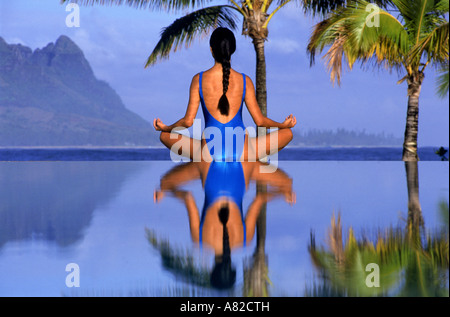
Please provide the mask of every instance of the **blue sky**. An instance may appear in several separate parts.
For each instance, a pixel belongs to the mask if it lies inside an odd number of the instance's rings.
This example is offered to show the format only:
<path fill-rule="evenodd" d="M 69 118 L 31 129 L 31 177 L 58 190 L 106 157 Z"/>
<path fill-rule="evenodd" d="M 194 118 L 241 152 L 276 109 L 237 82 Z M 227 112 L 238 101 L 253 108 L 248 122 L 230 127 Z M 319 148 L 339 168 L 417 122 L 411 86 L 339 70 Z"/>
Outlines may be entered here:
<path fill-rule="evenodd" d="M 187 104 L 190 81 L 195 74 L 212 66 L 213 62 L 208 45 L 208 37 L 195 41 L 189 49 L 182 49 L 166 60 L 151 68 L 144 69 L 145 61 L 158 41 L 161 30 L 180 15 L 136 9 L 125 6 L 80 6 L 80 28 L 68 28 L 65 23 L 68 13 L 59 0 L 20 0 L 12 1 L 0 0 L 0 35 L 9 43 L 20 43 L 34 49 L 43 47 L 63 34 L 68 36 L 83 50 L 97 77 L 108 82 L 120 95 L 126 107 L 150 121 L 157 116 L 170 125 L 184 114 Z M 289 5 L 279 11 L 269 24 L 269 39 L 266 45 L 268 99 L 268 113 L 271 118 L 282 121 L 290 112 L 297 116 L 298 124 L 294 130 L 299 133 L 314 129 L 333 129 L 342 128 L 373 133 L 387 132 L 402 138 L 404 131 L 407 105 L 406 84 L 399 85 L 395 83 L 404 76 L 382 70 L 362 70 L 357 67 L 351 72 L 344 73 L 342 87 L 333 87 L 323 61 L 319 57 L 315 66 L 310 67 L 306 47 L 315 20 L 305 16 L 300 8 L 293 5 Z M 419 146 L 449 146 L 449 112 L 448 99 L 442 100 L 435 95 L 435 71 L 429 67 L 424 84 L 420 101 Z M 237 30 L 238 49 L 232 60 L 233 68 L 255 79 L 255 55 L 251 40 L 240 35 Z M 246 124 L 253 124 L 247 112 L 244 117 Z M 225 1 L 213 1 L 213 3 L 225 3 Z M 203 118 L 200 110 L 197 117 Z"/>

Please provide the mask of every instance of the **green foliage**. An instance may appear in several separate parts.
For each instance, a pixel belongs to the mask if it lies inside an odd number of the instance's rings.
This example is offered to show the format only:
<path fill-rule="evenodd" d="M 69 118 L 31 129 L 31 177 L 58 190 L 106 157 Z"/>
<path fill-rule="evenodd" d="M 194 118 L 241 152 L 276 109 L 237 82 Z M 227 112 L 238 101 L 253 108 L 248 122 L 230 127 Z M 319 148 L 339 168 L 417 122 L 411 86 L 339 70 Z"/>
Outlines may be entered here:
<path fill-rule="evenodd" d="M 443 16 L 448 12 L 448 0 L 392 0 L 394 7 L 399 13 L 398 18 L 380 7 L 377 11 L 369 9 L 371 4 L 362 0 L 350 1 L 346 6 L 335 11 L 323 21 L 316 25 L 308 46 L 308 50 L 313 64 L 316 54 L 329 47 L 326 57 L 333 82 L 340 83 L 344 56 L 346 63 L 351 69 L 357 60 L 363 63 L 371 62 L 376 65 L 391 68 L 404 68 L 409 76 L 419 72 L 423 72 L 428 63 L 441 64 L 448 60 L 448 23 Z M 426 58 L 426 65 L 422 64 L 422 58 Z"/>
<path fill-rule="evenodd" d="M 439 72 L 440 74 L 437 80 L 437 94 L 442 98 L 444 98 L 448 96 L 449 90 L 449 69 L 447 64 L 446 68 L 440 69 Z"/>
<path fill-rule="evenodd" d="M 201 35 L 205 35 L 217 27 L 227 27 L 231 29 L 236 29 L 236 17 L 234 13 L 235 8 L 230 6 L 213 6 L 211 7 L 203 8 L 188 14 L 176 20 L 169 26 L 163 29 L 161 36 L 153 51 L 147 60 L 146 67 L 153 65 L 160 59 L 167 59 L 171 51 L 175 51 L 184 45 L 187 47 L 191 44 L 194 39 Z"/>
<path fill-rule="evenodd" d="M 166 11 L 168 12 L 173 11 L 180 11 L 196 7 L 206 5 L 214 0 L 61 0 L 61 3 L 66 3 L 71 2 L 78 3 L 84 5 L 92 5 L 96 4 L 105 5 L 127 5 L 134 8 L 141 9 L 146 9 Z"/>
<path fill-rule="evenodd" d="M 320 282 L 313 285 L 312 289 L 307 289 L 306 294 L 312 296 L 437 296 L 448 296 L 448 280 L 449 258 L 448 229 L 434 232 L 413 232 L 422 229 L 407 225 L 405 229 L 392 227 L 385 230 L 379 229 L 373 242 L 369 237 L 356 238 L 351 227 L 348 231 L 346 242 L 342 240 L 336 241 L 335 237 L 342 237 L 343 230 L 340 224 L 340 216 L 337 220 L 333 217 L 330 232 L 329 248 L 316 248 L 315 239 L 312 235 L 309 251 L 314 265 L 319 271 Z M 379 287 L 367 287 L 366 278 L 369 274 L 366 270 L 366 264 L 374 263 L 379 266 Z M 424 235 L 424 242 L 415 239 Z"/>
<path fill-rule="evenodd" d="M 324 0 L 297 0 L 297 2 L 301 2 L 303 6 L 305 13 L 310 13 L 313 15 L 320 15 L 325 16 L 330 13 L 349 4 L 352 1 L 344 0 L 338 0 L 334 1 Z M 386 7 L 392 4 L 392 1 L 388 0 L 377 0 L 373 2 L 382 7 Z"/>

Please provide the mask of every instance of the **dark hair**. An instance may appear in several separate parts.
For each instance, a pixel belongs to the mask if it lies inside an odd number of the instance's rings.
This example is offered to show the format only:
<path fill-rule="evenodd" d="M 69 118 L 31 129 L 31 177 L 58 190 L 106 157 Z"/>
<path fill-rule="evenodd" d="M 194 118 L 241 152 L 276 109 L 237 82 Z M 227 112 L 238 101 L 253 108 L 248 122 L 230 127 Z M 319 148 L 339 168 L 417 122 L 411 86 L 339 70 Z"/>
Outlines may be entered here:
<path fill-rule="evenodd" d="M 231 264 L 231 252 L 229 240 L 228 230 L 226 226 L 229 216 L 229 209 L 228 205 L 223 205 L 219 211 L 219 218 L 223 226 L 223 252 L 222 256 L 217 256 L 215 259 L 216 263 L 214 268 L 211 274 L 211 285 L 216 288 L 221 289 L 226 289 L 231 287 L 234 285 L 236 278 L 236 272 Z"/>
<path fill-rule="evenodd" d="M 230 59 L 231 61 L 231 56 L 236 50 L 236 40 L 234 35 L 232 31 L 226 28 L 218 27 L 212 34 L 210 40 L 210 46 L 213 52 L 214 58 L 217 62 L 222 64 L 223 70 L 223 94 L 220 99 L 218 105 L 219 110 L 222 115 L 228 115 L 229 111 L 229 103 L 226 94 L 228 90 L 231 66 Z"/>

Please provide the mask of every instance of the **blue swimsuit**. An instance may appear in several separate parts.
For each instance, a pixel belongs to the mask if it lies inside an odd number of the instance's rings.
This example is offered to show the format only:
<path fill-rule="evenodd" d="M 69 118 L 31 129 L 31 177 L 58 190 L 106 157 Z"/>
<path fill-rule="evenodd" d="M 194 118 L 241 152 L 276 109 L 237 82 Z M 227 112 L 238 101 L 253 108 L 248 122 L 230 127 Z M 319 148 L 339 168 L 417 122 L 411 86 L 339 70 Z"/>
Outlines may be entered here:
<path fill-rule="evenodd" d="M 217 120 L 211 115 L 206 107 L 203 95 L 202 84 L 203 71 L 199 75 L 199 88 L 201 103 L 205 120 L 205 131 L 204 135 L 207 145 L 213 144 L 211 148 L 208 146 L 211 155 L 214 161 L 220 161 L 235 162 L 240 160 L 244 149 L 245 137 L 245 128 L 242 117 L 242 112 L 246 89 L 246 78 L 245 74 L 242 74 L 244 80 L 242 101 L 239 109 L 235 117 L 226 123 L 222 123 Z M 222 140 L 214 140 L 214 138 L 220 136 L 221 136 Z"/>
<path fill-rule="evenodd" d="M 199 243 L 202 244 L 202 233 L 204 221 L 209 208 L 220 198 L 227 198 L 233 201 L 240 209 L 243 226 L 244 242 L 243 240 L 244 247 L 246 244 L 246 229 L 242 206 L 244 194 L 246 190 L 246 186 L 244 174 L 241 162 L 220 162 L 212 161 L 209 168 L 204 187 L 205 195 L 205 199 L 201 217 L 199 233 Z"/>

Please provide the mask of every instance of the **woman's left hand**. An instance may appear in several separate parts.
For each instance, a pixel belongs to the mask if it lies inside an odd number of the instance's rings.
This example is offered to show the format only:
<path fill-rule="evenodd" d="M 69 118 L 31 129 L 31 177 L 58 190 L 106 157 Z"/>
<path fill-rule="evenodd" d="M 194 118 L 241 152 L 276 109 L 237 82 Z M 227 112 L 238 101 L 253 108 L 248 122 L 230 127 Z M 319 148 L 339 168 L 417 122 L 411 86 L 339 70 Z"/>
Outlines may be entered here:
<path fill-rule="evenodd" d="M 293 128 L 296 124 L 297 122 L 296 117 L 291 114 L 285 119 L 285 121 L 283 123 L 283 127 L 286 128 Z"/>
<path fill-rule="evenodd" d="M 154 201 L 154 203 L 159 203 L 163 199 L 165 195 L 163 191 L 161 190 L 155 190 L 154 193 L 153 197 Z"/>

